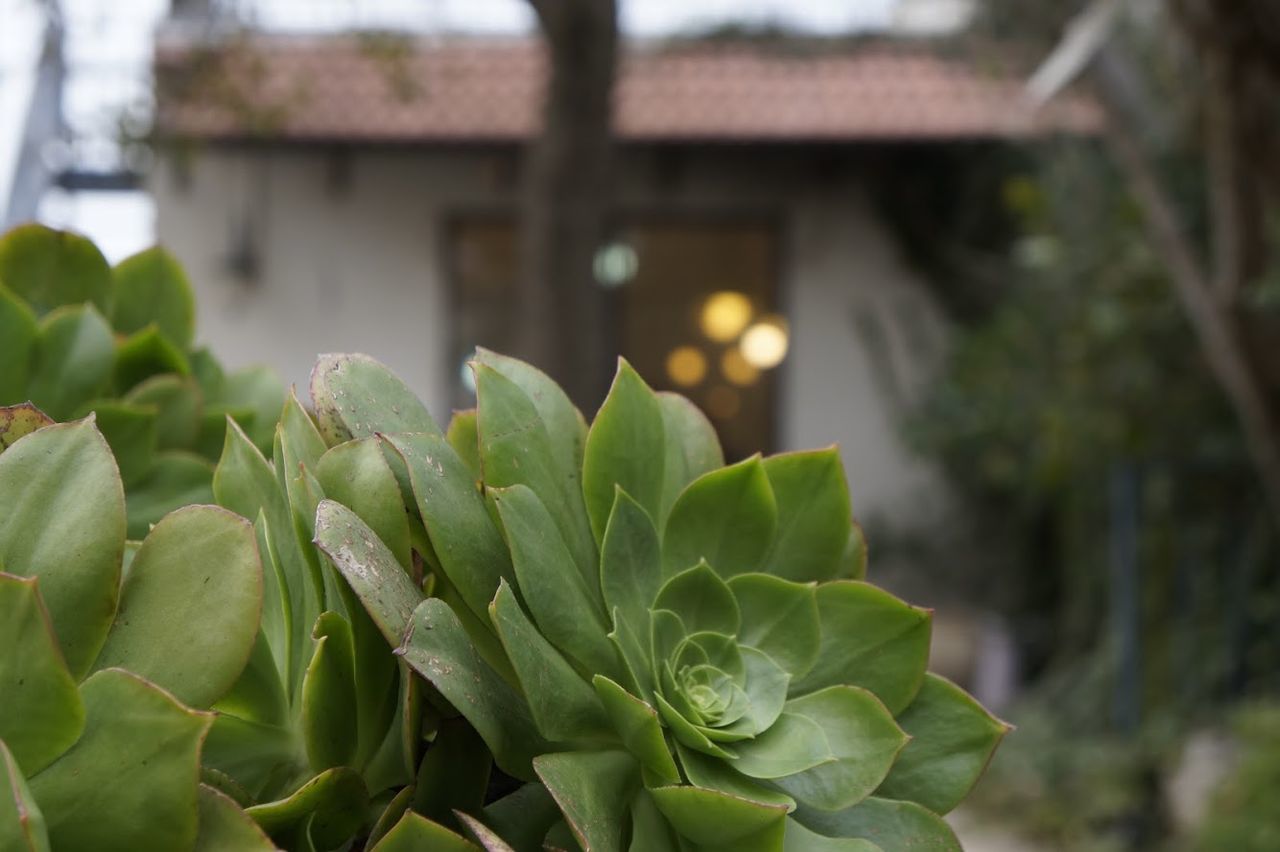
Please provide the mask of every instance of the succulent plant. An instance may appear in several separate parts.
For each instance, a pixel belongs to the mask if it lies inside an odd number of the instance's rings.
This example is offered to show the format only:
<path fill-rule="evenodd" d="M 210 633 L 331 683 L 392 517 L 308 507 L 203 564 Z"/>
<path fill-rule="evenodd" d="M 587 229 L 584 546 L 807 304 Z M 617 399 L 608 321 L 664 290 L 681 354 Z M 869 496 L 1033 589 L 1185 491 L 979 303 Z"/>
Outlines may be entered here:
<path fill-rule="evenodd" d="M 285 390 L 271 371 L 254 367 L 226 374 L 207 350 L 194 348 L 194 296 L 186 277 L 172 256 L 157 246 L 110 266 L 90 240 L 75 234 L 30 223 L 0 236 L 0 406 L 29 401 L 56 421 L 97 413 L 97 425 L 114 451 L 128 497 L 128 527 L 131 537 L 140 537 L 169 510 L 191 503 L 211 502 L 210 482 L 229 414 L 264 447 L 269 447 Z"/>
<path fill-rule="evenodd" d="M 117 465 L 93 418 L 53 425 L 31 406 L 0 408 L 0 711 L 0 850 L 207 850 L 218 836 L 266 840 L 243 812 L 217 790 L 200 783 L 200 756 L 213 716 L 208 711 L 241 676 L 257 633 L 262 597 L 262 571 L 249 522 L 215 506 L 190 506 L 164 516 L 142 542 L 126 542 L 125 500 Z"/>
<path fill-rule="evenodd" d="M 390 371 L 363 356 L 325 356 L 313 373 L 312 392 L 320 431 L 328 443 L 376 439 L 385 447 L 426 538 L 413 544 L 433 573 L 430 598 L 358 513 L 330 499 L 318 503 L 315 537 L 401 655 L 474 728 L 503 772 L 528 783 L 506 799 L 443 818 L 490 849 L 581 848 L 585 850 L 845 850 L 959 847 L 941 815 L 956 805 L 977 780 L 1007 728 L 957 687 L 927 671 L 931 616 L 862 581 L 865 553 L 835 449 L 753 458 L 725 467 L 712 427 L 686 399 L 653 392 L 625 362 L 590 429 L 559 387 L 529 365 L 481 350 L 474 361 L 478 409 L 456 415 L 446 435 Z M 427 850 L 441 827 L 409 814 L 386 838 Z M 449 835 L 456 848 L 474 848 L 458 834 Z"/>

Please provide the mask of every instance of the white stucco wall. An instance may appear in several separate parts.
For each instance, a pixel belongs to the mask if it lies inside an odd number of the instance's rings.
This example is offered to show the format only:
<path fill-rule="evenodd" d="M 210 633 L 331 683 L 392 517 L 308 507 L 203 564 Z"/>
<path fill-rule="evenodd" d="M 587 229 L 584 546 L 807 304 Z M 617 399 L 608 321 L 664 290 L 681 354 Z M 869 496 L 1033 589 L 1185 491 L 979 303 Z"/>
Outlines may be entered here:
<path fill-rule="evenodd" d="M 448 416 L 456 370 L 449 349 L 449 293 L 440 242 L 446 217 L 461 211 L 513 209 L 518 186 L 509 155 L 499 153 L 392 150 L 352 154 L 344 165 L 319 150 L 216 150 L 199 151 L 184 168 L 161 168 L 153 181 L 159 238 L 184 263 L 196 288 L 203 337 L 229 366 L 268 362 L 302 389 L 318 351 L 364 351 L 393 366 L 443 421 Z M 782 244 L 781 299 L 791 325 L 792 348 L 780 375 L 778 427 L 780 450 L 841 444 L 859 518 L 921 521 L 941 507 L 941 485 L 934 471 L 906 453 L 898 437 L 896 419 L 938 358 L 946 332 L 936 305 L 896 252 L 859 189 L 856 169 L 817 176 L 802 155 L 774 156 L 764 168 L 747 149 L 682 158 L 676 170 L 660 153 L 634 154 L 625 163 L 621 203 L 648 211 L 760 212 L 780 222 Z M 242 221 L 249 221 L 262 265 L 255 284 L 236 279 L 228 263 Z"/>

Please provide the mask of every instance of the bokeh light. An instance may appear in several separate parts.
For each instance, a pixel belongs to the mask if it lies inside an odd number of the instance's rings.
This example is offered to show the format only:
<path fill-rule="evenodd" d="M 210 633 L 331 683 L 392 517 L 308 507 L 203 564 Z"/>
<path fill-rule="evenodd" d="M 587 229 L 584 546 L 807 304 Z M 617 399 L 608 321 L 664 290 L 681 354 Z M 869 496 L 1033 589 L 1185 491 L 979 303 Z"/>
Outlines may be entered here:
<path fill-rule="evenodd" d="M 701 351 L 694 346 L 678 346 L 668 354 L 665 364 L 667 374 L 673 383 L 682 387 L 691 387 L 700 383 L 706 375 L 707 369 L 707 360 Z"/>
<path fill-rule="evenodd" d="M 769 369 L 778 365 L 786 356 L 789 345 L 789 335 L 785 321 L 778 317 L 770 317 L 754 324 L 743 333 L 739 347 L 744 358 L 751 365 L 761 369 Z"/>
<path fill-rule="evenodd" d="M 722 374 L 733 384 L 744 387 L 754 384 L 759 378 L 760 372 L 756 367 L 749 363 L 738 348 L 734 347 L 725 351 L 721 358 L 720 365 Z"/>
<path fill-rule="evenodd" d="M 711 294 L 704 303 L 700 312 L 699 321 L 702 332 L 712 341 L 723 343 L 734 340 L 750 322 L 753 311 L 750 300 L 742 293 L 735 291 L 721 291 Z"/>

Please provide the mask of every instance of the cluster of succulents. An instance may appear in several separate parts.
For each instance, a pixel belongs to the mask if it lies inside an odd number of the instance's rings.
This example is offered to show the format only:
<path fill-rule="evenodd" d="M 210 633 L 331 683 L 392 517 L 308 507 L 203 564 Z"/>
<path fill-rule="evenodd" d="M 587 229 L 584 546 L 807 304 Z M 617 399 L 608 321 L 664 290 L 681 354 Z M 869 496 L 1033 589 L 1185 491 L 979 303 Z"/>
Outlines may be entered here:
<path fill-rule="evenodd" d="M 123 457 L 129 431 L 105 441 L 104 411 L 58 424 L 79 409 L 50 404 L 47 394 L 0 411 L 0 850 L 263 850 L 691 852 L 780 852 L 959 848 L 942 816 L 968 794 L 1008 728 L 955 686 L 927 671 L 931 615 L 865 582 L 866 552 L 836 450 L 789 453 L 726 465 L 712 427 L 685 398 L 652 391 L 626 363 L 590 425 L 555 383 L 531 366 L 481 349 L 474 359 L 478 407 L 456 414 L 444 430 L 390 369 L 363 355 L 322 356 L 311 378 L 311 411 L 293 394 L 263 418 L 271 432 L 251 437 L 227 410 L 206 504 L 176 509 L 135 534 L 126 521 Z"/>
<path fill-rule="evenodd" d="M 248 368 L 226 373 L 205 348 L 195 348 L 195 301 L 189 282 L 177 262 L 162 248 L 147 249 L 111 267 L 91 241 L 76 234 L 30 223 L 0 236 L 0 406 L 29 402 L 56 421 L 80 418 L 91 412 L 115 454 L 126 489 L 129 534 L 137 538 L 171 509 L 212 500 L 210 484 L 229 414 L 263 447 L 269 447 L 284 394 L 283 386 L 269 369 Z"/>

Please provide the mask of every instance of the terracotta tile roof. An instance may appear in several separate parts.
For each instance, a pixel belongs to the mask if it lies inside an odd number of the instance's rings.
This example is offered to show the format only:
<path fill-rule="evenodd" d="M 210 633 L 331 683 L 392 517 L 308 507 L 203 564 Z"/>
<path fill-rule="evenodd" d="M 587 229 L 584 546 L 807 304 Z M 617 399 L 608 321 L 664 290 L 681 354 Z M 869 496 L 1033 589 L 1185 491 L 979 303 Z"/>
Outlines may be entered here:
<path fill-rule="evenodd" d="M 262 137 L 296 141 L 433 142 L 517 141 L 536 130 L 545 66 L 542 50 L 532 41 L 456 40 L 399 40 L 386 37 L 253 37 L 204 48 L 162 40 L 157 50 L 160 131 L 167 134 L 208 139 Z M 1036 116 L 1022 106 L 1020 80 L 987 75 L 921 50 L 883 44 L 805 52 L 775 46 L 690 42 L 673 46 L 631 47 L 624 53 L 616 95 L 616 129 L 623 140 L 662 142 L 785 142 L 1019 137 L 1058 132 L 1089 135 L 1101 127 L 1097 104 L 1078 96 L 1063 97 Z"/>

